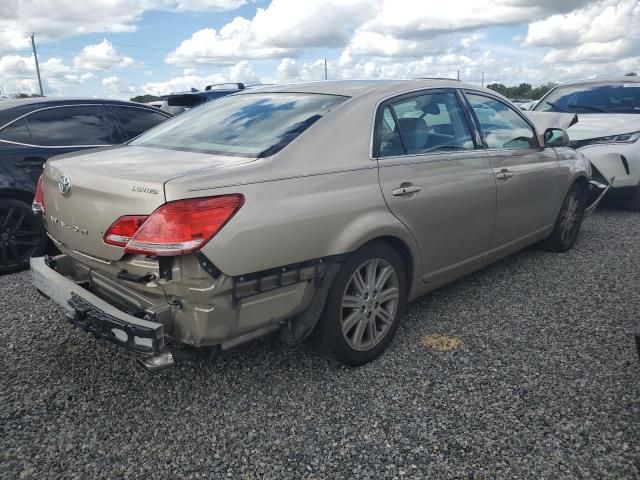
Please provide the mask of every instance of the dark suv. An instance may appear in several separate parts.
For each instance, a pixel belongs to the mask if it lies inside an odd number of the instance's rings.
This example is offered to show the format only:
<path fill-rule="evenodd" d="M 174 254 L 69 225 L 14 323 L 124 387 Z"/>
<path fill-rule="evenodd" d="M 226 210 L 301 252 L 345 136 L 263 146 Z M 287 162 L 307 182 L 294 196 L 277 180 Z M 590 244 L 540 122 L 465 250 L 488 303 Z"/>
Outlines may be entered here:
<path fill-rule="evenodd" d="M 50 157 L 79 150 L 119 144 L 129 140 L 169 118 L 170 114 L 157 109 L 130 102 L 111 100 L 47 98 L 32 98 L 0 101 L 0 274 L 16 271 L 26 267 L 31 256 L 41 254 L 46 245 L 46 237 L 40 221 L 31 211 L 31 206 L 44 162 Z"/>
<path fill-rule="evenodd" d="M 171 93 L 160 108 L 165 111 L 173 115 L 177 115 L 185 111 L 212 100 L 214 100 L 252 87 L 240 83 L 227 83 L 208 85 L 203 92 L 192 87 L 191 91 L 183 92 Z"/>

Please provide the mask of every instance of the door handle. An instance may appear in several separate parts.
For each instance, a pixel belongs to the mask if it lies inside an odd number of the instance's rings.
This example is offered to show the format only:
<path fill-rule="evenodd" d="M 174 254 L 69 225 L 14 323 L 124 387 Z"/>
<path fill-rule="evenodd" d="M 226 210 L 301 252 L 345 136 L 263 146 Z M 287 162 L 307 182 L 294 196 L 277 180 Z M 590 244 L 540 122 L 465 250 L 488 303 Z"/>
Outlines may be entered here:
<path fill-rule="evenodd" d="M 513 173 L 509 172 L 508 169 L 503 169 L 497 174 L 496 175 L 496 179 L 503 180 L 507 180 L 513 176 Z"/>
<path fill-rule="evenodd" d="M 410 186 L 406 186 L 394 189 L 392 192 L 393 197 L 394 196 L 401 196 L 416 193 L 420 191 L 421 189 L 420 187 L 413 185 L 408 185 Z"/>

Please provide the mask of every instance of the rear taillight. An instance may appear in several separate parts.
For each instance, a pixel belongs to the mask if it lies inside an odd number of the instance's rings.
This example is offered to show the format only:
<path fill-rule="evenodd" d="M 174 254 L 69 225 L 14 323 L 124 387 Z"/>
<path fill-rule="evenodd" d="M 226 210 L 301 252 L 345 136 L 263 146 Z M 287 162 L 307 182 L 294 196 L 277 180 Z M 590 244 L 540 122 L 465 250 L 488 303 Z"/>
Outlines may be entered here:
<path fill-rule="evenodd" d="M 41 174 L 38 180 L 37 185 L 35 196 L 32 205 L 32 209 L 35 215 L 44 214 L 45 210 L 44 198 L 43 189 L 43 175 Z"/>
<path fill-rule="evenodd" d="M 228 222 L 243 204 L 245 198 L 241 195 L 227 195 L 215 197 L 198 198 L 175 201 L 162 205 L 147 218 L 139 216 L 121 217 L 109 228 L 103 240 L 107 243 L 125 247 L 125 252 L 159 256 L 171 256 L 191 253 L 200 249 Z M 140 225 L 135 224 L 142 219 Z"/>
<path fill-rule="evenodd" d="M 103 238 L 105 243 L 116 246 L 124 247 L 130 239 L 131 239 L 148 217 L 148 216 L 132 216 L 125 216 L 121 217 L 109 227 Z"/>

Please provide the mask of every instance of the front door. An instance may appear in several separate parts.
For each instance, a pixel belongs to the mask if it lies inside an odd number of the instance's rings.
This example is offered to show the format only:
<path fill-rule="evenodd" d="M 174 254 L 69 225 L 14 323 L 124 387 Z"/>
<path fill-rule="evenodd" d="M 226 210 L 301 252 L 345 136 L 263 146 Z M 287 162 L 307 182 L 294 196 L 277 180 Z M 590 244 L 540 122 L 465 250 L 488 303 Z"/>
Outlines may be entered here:
<path fill-rule="evenodd" d="M 423 279 L 428 282 L 443 283 L 483 265 L 493 229 L 496 200 L 496 187 L 487 153 L 473 142 L 468 116 L 464 114 L 457 93 L 452 90 L 436 90 L 402 96 L 381 105 L 376 132 L 380 183 L 384 197 L 391 211 L 414 235 L 421 250 Z"/>
<path fill-rule="evenodd" d="M 492 169 L 497 185 L 497 209 L 494 233 L 491 243 L 491 251 L 505 253 L 516 250 L 538 238 L 553 226 L 557 212 L 557 207 L 563 194 L 563 177 L 554 149 L 540 146 L 534 130 L 527 120 L 505 102 L 486 94 L 466 91 L 466 96 L 477 118 L 478 123 L 481 128 L 485 145 L 490 156 Z"/>

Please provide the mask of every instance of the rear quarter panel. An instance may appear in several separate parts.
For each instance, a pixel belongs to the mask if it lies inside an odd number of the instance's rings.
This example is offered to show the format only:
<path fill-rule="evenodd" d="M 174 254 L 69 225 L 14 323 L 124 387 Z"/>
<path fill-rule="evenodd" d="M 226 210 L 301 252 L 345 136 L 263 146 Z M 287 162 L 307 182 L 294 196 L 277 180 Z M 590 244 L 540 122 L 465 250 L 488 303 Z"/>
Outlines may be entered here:
<path fill-rule="evenodd" d="M 203 253 L 226 275 L 240 275 L 312 259 L 351 252 L 370 240 L 383 236 L 393 236 L 403 241 L 411 251 L 414 258 L 420 259 L 415 241 L 409 232 L 389 211 L 382 197 L 378 183 L 377 167 L 373 164 L 368 169 L 311 176 L 218 189 L 214 194 L 242 193 L 245 197 L 245 204 L 226 226 L 204 247 Z"/>

